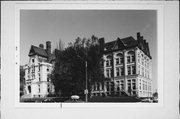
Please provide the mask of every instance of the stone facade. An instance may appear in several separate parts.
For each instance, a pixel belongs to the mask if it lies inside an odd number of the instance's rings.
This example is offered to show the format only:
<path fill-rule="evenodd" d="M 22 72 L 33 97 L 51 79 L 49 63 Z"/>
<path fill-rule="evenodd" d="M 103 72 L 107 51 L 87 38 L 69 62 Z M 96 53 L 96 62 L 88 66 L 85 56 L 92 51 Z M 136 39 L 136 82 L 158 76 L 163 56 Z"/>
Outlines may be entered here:
<path fill-rule="evenodd" d="M 104 82 L 95 82 L 92 86 L 91 92 L 91 96 L 95 96 L 110 95 L 123 95 L 125 94 L 130 96 L 147 97 L 152 97 L 152 58 L 150 55 L 148 43 L 144 40 L 142 36 L 141 37 L 139 32 L 137 35 L 137 40 L 131 37 L 128 37 L 123 39 L 119 39 L 119 38 L 115 41 L 107 43 L 104 43 L 103 67 L 104 73 L 105 78 L 106 78 Z"/>
<path fill-rule="evenodd" d="M 30 95 L 30 97 L 46 97 L 48 94 L 53 93 L 54 93 L 54 87 L 51 81 L 50 77 L 49 77 L 53 69 L 52 57 L 50 43 L 49 40 L 46 45 L 47 45 L 47 48 L 45 50 L 42 44 L 39 45 L 39 47 L 33 46 L 32 45 L 29 54 L 29 61 L 27 65 L 26 64 L 24 68 L 25 70 L 25 93 L 26 95 Z"/>

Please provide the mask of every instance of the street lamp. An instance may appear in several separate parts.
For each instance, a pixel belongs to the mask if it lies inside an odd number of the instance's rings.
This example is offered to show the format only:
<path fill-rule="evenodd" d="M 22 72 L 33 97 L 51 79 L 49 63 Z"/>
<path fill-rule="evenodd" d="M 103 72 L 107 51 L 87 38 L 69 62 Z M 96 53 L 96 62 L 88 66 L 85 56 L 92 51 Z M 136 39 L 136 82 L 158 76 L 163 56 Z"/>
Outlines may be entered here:
<path fill-rule="evenodd" d="M 83 58 L 78 55 L 78 57 L 82 59 L 85 63 L 85 78 L 86 82 L 85 80 L 86 85 L 85 89 L 86 88 L 84 92 L 85 94 L 85 102 L 88 102 L 88 94 L 87 81 L 87 61 L 83 59 Z"/>

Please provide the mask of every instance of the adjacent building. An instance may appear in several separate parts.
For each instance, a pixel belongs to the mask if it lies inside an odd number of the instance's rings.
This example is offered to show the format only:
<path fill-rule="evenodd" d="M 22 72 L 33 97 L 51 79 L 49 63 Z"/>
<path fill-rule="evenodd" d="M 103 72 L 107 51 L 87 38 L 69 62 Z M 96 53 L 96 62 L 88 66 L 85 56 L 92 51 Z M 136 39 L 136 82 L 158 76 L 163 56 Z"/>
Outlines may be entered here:
<path fill-rule="evenodd" d="M 102 62 L 105 79 L 103 82 L 95 82 L 92 86 L 91 92 L 91 96 L 114 95 L 125 95 L 141 97 L 152 97 L 152 58 L 150 54 L 149 45 L 140 33 L 137 33 L 137 40 L 135 40 L 132 36 L 124 38 L 117 38 L 117 40 L 110 42 L 105 43 L 103 38 L 99 39 L 100 43 L 103 47 L 104 48 L 103 63 Z"/>
<path fill-rule="evenodd" d="M 25 70 L 25 94 L 32 98 L 33 97 L 45 97 L 49 94 L 54 93 L 54 87 L 51 81 L 50 75 L 53 69 L 53 61 L 54 57 L 51 52 L 51 43 L 52 42 L 48 41 L 46 43 L 46 49 L 45 49 L 43 44 L 40 44 L 39 47 L 35 46 L 32 45 L 29 52 L 29 61 L 27 65 L 26 64 L 24 68 Z"/>
<path fill-rule="evenodd" d="M 150 54 L 149 45 L 145 39 L 138 32 L 136 40 L 132 36 L 124 38 L 118 38 L 113 41 L 105 43 L 104 37 L 98 40 L 103 50 L 104 54 L 102 58 L 102 68 L 104 73 L 105 79 L 103 82 L 96 82 L 92 84 L 90 94 L 91 92 L 91 96 L 100 96 L 107 95 L 105 96 L 118 95 L 118 96 L 125 95 L 141 97 L 152 97 L 152 58 Z M 30 95 L 30 97 L 45 97 L 49 94 L 54 93 L 54 87 L 51 80 L 50 75 L 54 67 L 53 62 L 55 58 L 54 57 L 51 52 L 51 42 L 47 40 L 46 45 L 46 50 L 43 44 L 40 44 L 39 47 L 32 45 L 29 52 L 29 60 L 28 64 L 24 66 L 25 72 L 25 94 Z"/>

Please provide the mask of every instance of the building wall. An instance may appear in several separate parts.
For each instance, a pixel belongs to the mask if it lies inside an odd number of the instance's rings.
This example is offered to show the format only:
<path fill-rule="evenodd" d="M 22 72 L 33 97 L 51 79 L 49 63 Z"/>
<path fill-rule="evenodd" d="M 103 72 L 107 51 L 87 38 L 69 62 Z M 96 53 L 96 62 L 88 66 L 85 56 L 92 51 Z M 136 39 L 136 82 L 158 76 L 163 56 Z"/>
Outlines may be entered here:
<path fill-rule="evenodd" d="M 113 91 L 117 94 L 120 95 L 124 92 L 129 95 L 136 95 L 139 97 L 151 97 L 152 95 L 152 66 L 151 68 L 152 63 L 151 59 L 142 51 L 137 47 L 129 49 L 108 53 L 103 56 L 104 61 L 103 65 L 104 69 L 104 76 L 110 80 L 107 80 L 102 83 L 95 82 L 91 89 L 92 96 L 102 95 L 103 93 L 106 95 L 111 95 Z"/>
<path fill-rule="evenodd" d="M 51 63 L 44 62 L 46 61 L 46 59 L 36 55 L 35 56 L 31 56 L 29 59 L 29 63 L 25 66 L 25 85 L 26 83 L 25 90 L 26 94 L 30 94 L 32 98 L 33 97 L 45 97 L 50 93 L 54 93 L 54 87 L 49 77 L 47 76 L 52 73 L 53 67 Z M 30 90 L 32 91 L 29 91 Z"/>

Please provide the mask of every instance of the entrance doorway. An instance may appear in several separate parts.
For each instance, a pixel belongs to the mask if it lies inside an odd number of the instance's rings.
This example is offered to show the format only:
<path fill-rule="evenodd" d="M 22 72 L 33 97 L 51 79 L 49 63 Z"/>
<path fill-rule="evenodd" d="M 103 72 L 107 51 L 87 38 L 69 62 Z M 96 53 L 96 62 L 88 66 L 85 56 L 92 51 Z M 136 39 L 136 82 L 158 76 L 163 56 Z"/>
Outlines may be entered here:
<path fill-rule="evenodd" d="M 28 88 L 28 92 L 31 93 L 31 86 L 29 84 Z"/>

